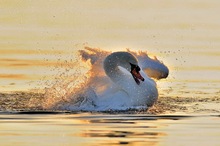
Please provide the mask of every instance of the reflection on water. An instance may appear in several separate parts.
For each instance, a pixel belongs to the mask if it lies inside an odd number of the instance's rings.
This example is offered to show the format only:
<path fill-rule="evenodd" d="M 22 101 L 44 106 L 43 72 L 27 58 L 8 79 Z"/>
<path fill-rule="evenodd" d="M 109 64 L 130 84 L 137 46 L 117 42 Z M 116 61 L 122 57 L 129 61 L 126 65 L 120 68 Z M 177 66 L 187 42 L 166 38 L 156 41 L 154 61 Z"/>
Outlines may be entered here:
<path fill-rule="evenodd" d="M 153 145 L 157 146 L 162 145 L 193 145 L 191 144 L 200 145 L 205 145 L 209 142 L 209 145 L 219 145 L 220 143 L 219 139 L 220 133 L 218 129 L 220 128 L 220 120 L 219 116 L 194 116 L 174 115 L 154 116 L 143 114 L 138 115 L 128 114 L 123 114 L 111 115 L 113 114 L 79 113 L 72 114 L 64 113 L 34 113 L 36 114 L 25 112 L 27 113 L 20 113 L 14 114 L 2 113 L 0 116 L 1 129 L 0 134 L 0 141 L 1 145 L 22 145 L 86 145 L 90 146 L 101 145 Z M 212 141 L 207 142 L 208 138 Z"/>

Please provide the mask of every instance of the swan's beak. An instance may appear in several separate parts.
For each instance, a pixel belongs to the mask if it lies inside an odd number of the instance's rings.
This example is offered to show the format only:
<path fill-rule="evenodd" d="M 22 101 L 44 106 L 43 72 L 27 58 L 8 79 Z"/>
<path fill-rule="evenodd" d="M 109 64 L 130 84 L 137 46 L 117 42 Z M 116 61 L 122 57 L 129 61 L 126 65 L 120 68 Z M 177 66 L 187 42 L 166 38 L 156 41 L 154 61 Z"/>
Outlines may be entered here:
<path fill-rule="evenodd" d="M 137 69 L 135 67 L 131 72 L 132 75 L 134 79 L 139 86 L 140 82 L 139 80 L 144 81 L 144 79 L 141 75 L 139 71 L 135 70 Z"/>

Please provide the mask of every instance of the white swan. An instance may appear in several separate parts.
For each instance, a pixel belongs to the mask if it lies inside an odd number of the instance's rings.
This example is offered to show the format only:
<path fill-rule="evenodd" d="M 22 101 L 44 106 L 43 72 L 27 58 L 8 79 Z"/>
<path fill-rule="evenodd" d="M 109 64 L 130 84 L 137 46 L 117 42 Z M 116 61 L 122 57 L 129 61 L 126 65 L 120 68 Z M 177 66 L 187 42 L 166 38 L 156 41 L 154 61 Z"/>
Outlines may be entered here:
<path fill-rule="evenodd" d="M 138 61 L 137 60 L 131 53 L 125 52 L 114 52 L 106 57 L 103 64 L 105 72 L 114 84 L 113 87 L 116 86 L 118 87 L 114 88 L 118 90 L 112 90 L 107 95 L 106 93 L 104 97 L 101 97 L 97 98 L 95 102 L 94 102 L 97 107 L 97 110 L 105 110 L 109 109 L 116 110 L 124 109 L 141 106 L 149 107 L 153 105 L 157 99 L 158 97 L 158 93 L 156 85 L 156 83 L 151 79 L 142 71 L 138 65 Z"/>
<path fill-rule="evenodd" d="M 74 88 L 68 79 L 68 82 L 63 84 L 62 83 L 57 87 L 70 87 L 70 90 L 65 93 L 64 100 L 58 100 L 49 105 L 49 108 L 55 109 L 77 111 L 96 111 L 119 110 L 125 110 L 133 108 L 136 109 L 143 108 L 147 108 L 153 105 L 156 101 L 158 97 L 158 93 L 155 81 L 151 79 L 152 77 L 158 79 L 166 78 L 169 74 L 169 70 L 160 60 L 149 58 L 146 52 L 138 52 L 138 53 L 127 50 L 127 52 L 116 52 L 112 53 L 107 51 L 91 48 L 85 48 L 85 50 L 80 50 L 79 52 L 83 62 L 84 61 L 90 63 L 91 67 L 88 73 L 90 75 L 88 79 L 82 86 Z M 50 96 L 54 101 L 54 96 Z M 48 100 L 50 104 L 51 100 Z"/>

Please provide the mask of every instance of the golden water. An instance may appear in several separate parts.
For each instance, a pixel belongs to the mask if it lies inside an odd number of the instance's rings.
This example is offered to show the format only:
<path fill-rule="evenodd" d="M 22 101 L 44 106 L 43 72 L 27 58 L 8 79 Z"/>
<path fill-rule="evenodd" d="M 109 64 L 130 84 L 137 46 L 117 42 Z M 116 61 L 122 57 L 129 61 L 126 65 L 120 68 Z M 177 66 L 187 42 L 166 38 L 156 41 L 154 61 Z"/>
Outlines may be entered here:
<path fill-rule="evenodd" d="M 1 1 L 0 28 L 1 32 L 0 37 L 0 58 L 1 62 L 0 67 L 0 83 L 1 91 L 27 90 L 35 88 L 45 86 L 37 82 L 45 77 L 56 74 L 51 70 L 51 66 L 56 66 L 59 59 L 63 60 L 76 57 L 76 50 L 82 49 L 86 45 L 107 50 L 117 51 L 127 48 L 134 50 L 141 50 L 148 51 L 152 56 L 156 56 L 166 64 L 170 69 L 169 79 L 158 82 L 159 86 L 173 88 L 175 93 L 179 90 L 186 92 L 191 90 L 198 92 L 202 91 L 215 93 L 219 91 L 220 81 L 218 76 L 220 72 L 220 63 L 219 59 L 220 53 L 220 20 L 218 17 L 220 2 L 216 0 L 210 1 L 206 0 L 198 1 L 187 1 L 181 2 L 173 0 L 167 1 L 146 1 L 130 2 L 122 1 L 117 3 L 113 3 L 106 1 L 91 1 L 87 2 L 69 1 L 60 2 L 58 1 L 36 1 Z"/>
<path fill-rule="evenodd" d="M 108 115 L 90 114 L 84 118 L 82 114 L 70 115 L 15 115 L 5 114 L 1 115 L 1 123 L 0 144 L 5 145 L 48 145 L 55 145 L 52 141 L 56 141 L 57 145 L 92 145 L 101 144 L 120 145 L 118 144 L 137 145 L 219 145 L 219 116 L 210 116 L 212 112 L 219 113 L 220 109 L 218 106 L 220 91 L 220 21 L 219 17 L 220 9 L 220 1 L 216 0 L 184 1 L 175 0 L 159 1 L 148 0 L 132 1 L 122 1 L 116 2 L 99 0 L 83 1 L 42 1 L 6 1 L 2 0 L 0 6 L 0 92 L 23 91 L 38 91 L 52 84 L 56 79 L 57 75 L 72 67 L 72 72 L 77 58 L 77 50 L 87 46 L 113 51 L 122 50 L 129 48 L 136 51 L 140 50 L 148 51 L 151 56 L 155 56 L 166 64 L 170 70 L 169 78 L 157 81 L 160 96 L 158 101 L 162 101 L 168 97 L 183 99 L 186 108 L 186 112 L 196 113 L 199 107 L 208 116 L 185 118 L 178 120 L 158 118 L 150 121 L 145 114 L 144 120 L 137 115 L 126 116 L 114 115 Z M 205 100 L 207 102 L 197 103 L 187 99 L 195 99 L 199 101 L 204 98 L 210 98 L 212 102 Z M 175 108 L 174 112 L 185 112 Z M 108 120 L 116 116 L 116 120 Z"/>
<path fill-rule="evenodd" d="M 27 146 L 31 145 L 35 146 L 42 145 L 42 146 L 79 145 L 93 146 L 98 145 L 139 145 L 143 146 L 148 145 L 160 146 L 179 145 L 199 145 L 203 146 L 210 145 L 215 146 L 219 145 L 219 138 L 220 134 L 219 129 L 220 120 L 219 116 L 181 116 L 177 115 L 173 116 L 172 115 L 162 116 L 152 116 L 144 114 L 134 115 L 128 114 L 116 114 L 118 115 L 110 114 L 79 114 L 36 114 L 0 115 L 1 123 L 0 140 L 1 145 L 10 145 Z"/>

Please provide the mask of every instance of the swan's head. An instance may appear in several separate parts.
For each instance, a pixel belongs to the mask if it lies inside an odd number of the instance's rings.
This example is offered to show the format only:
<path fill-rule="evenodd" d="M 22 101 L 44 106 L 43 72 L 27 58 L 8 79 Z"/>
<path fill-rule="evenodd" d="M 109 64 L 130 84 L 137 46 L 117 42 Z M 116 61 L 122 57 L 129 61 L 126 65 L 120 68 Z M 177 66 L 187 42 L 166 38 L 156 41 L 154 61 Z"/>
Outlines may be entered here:
<path fill-rule="evenodd" d="M 138 80 L 144 81 L 144 78 L 141 76 L 140 71 L 140 67 L 137 65 L 130 63 L 131 67 L 131 71 L 130 72 L 132 75 L 137 84 L 140 84 L 140 81 Z"/>
<path fill-rule="evenodd" d="M 144 81 L 144 79 L 140 73 L 140 69 L 141 70 L 139 66 L 138 67 L 138 62 L 136 57 L 131 54 L 127 52 L 121 52 L 121 54 L 120 53 L 119 51 L 119 55 L 120 54 L 118 57 L 118 58 L 120 57 L 120 62 L 119 60 L 120 64 L 119 62 L 120 66 L 121 66 L 128 70 L 132 75 L 135 81 L 138 85 L 140 84 L 140 80 L 143 81 Z"/>
<path fill-rule="evenodd" d="M 140 84 L 140 80 L 143 81 L 144 81 L 144 78 L 141 76 L 140 71 L 140 66 L 139 68 L 137 58 L 130 53 L 128 52 L 115 52 L 106 57 L 106 59 L 104 61 L 104 68 L 107 75 L 112 79 L 116 79 L 115 76 L 117 76 L 118 72 L 115 72 L 115 69 L 118 69 L 119 66 L 125 69 L 132 74 L 132 75 L 134 79 L 137 84 Z"/>

